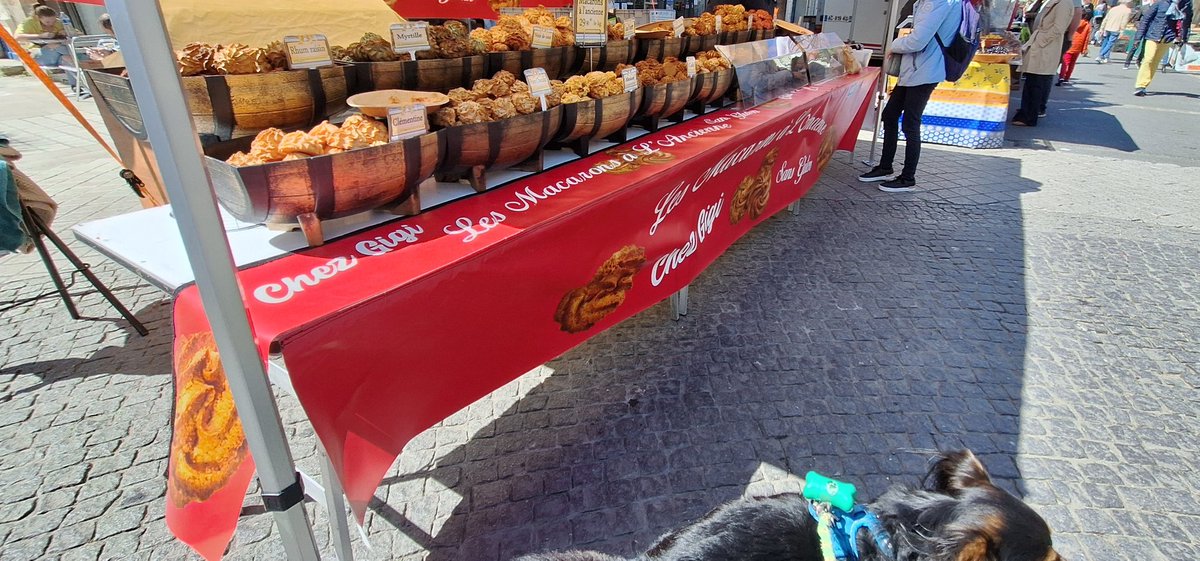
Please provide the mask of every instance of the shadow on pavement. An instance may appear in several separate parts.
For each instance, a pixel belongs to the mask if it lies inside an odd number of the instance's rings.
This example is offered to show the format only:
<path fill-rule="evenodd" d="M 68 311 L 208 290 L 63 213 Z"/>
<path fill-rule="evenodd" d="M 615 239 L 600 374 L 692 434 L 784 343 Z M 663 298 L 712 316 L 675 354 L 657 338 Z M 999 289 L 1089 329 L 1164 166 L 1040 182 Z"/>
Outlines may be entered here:
<path fill-rule="evenodd" d="M 73 294 L 82 316 L 80 320 L 66 320 L 81 323 L 112 323 L 111 327 L 90 327 L 105 330 L 104 338 L 122 340 L 124 344 L 103 346 L 88 356 L 34 361 L 17 364 L 6 364 L 0 367 L 0 375 L 30 375 L 39 377 L 37 384 L 0 395 L 0 403 L 7 402 L 20 395 L 36 391 L 61 381 L 115 373 L 150 376 L 171 374 L 172 368 L 170 348 L 173 335 L 171 328 L 171 308 L 166 301 L 156 302 L 132 313 L 151 331 L 146 337 L 138 335 L 131 325 L 109 308 L 103 308 L 113 317 L 89 317 L 88 309 L 101 309 L 92 306 L 109 306 L 97 292 L 87 291 Z M 63 306 L 56 292 L 38 299 L 38 305 Z M 113 287 L 114 293 L 123 294 L 128 287 Z M 163 346 L 167 348 L 166 352 L 150 348 Z M 62 317 L 67 317 L 64 308 Z"/>
<path fill-rule="evenodd" d="M 1191 99 L 1200 99 L 1200 94 L 1188 92 L 1175 92 L 1153 91 L 1147 91 L 1147 97 L 1162 96 L 1185 97 Z"/>
<path fill-rule="evenodd" d="M 1095 92 L 1080 86 L 1101 85 L 1096 82 L 1074 81 L 1070 86 L 1052 86 L 1046 117 L 1040 118 L 1036 127 L 1020 127 L 1008 126 L 1005 135 L 1006 140 L 1019 142 L 1034 140 L 1041 140 L 1109 148 L 1125 152 L 1135 152 L 1140 149 L 1118 118 L 1102 109 L 1113 105 L 1099 100 Z M 1014 91 L 1010 99 L 1009 121 L 1021 105 L 1021 91 Z"/>
<path fill-rule="evenodd" d="M 658 536 L 745 492 L 770 493 L 795 483 L 786 475 L 815 470 L 856 483 L 867 501 L 895 483 L 916 484 L 931 450 L 969 446 L 980 456 L 1000 484 L 1019 493 L 1023 484 L 1016 464 L 1027 335 L 1023 231 L 1019 197 L 1040 187 L 1022 177 L 1020 160 L 926 147 L 921 168 L 967 178 L 991 174 L 1006 181 L 999 205 L 956 205 L 878 194 L 856 201 L 824 195 L 804 198 L 797 216 L 785 212 L 765 220 L 691 285 L 691 314 L 673 323 L 663 303 L 601 334 L 547 365 L 554 372 L 461 446 L 439 448 L 429 468 L 409 470 L 385 481 L 373 508 L 376 520 L 399 530 L 403 539 L 429 551 L 428 561 L 499 560 L 546 549 L 585 548 L 626 556 L 642 551 Z M 415 496 L 397 490 L 412 483 L 424 490 Z"/>

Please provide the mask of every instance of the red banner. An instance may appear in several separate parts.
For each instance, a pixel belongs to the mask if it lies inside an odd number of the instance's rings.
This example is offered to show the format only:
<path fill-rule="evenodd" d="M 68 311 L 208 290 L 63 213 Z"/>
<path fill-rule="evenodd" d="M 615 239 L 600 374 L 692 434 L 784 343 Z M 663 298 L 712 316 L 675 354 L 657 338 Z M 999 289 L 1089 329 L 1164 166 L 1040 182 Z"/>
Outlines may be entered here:
<path fill-rule="evenodd" d="M 457 19 L 473 18 L 497 20 L 501 8 L 535 8 L 539 6 L 550 8 L 572 6 L 572 0 L 384 0 L 388 5 L 402 17 L 422 19 L 448 18 Z"/>
<path fill-rule="evenodd" d="M 721 110 L 585 158 L 448 205 L 239 271 L 261 354 L 273 345 L 281 347 L 295 390 L 360 519 L 379 482 L 409 439 L 506 383 L 685 287 L 742 235 L 807 192 L 837 148 L 852 149 L 878 76 L 872 71 L 801 90 L 747 111 Z M 251 463 L 233 439 L 211 439 L 216 452 L 190 456 L 209 461 L 216 474 L 201 481 L 218 489 L 178 510 L 171 527 L 182 540 L 187 516 L 200 516 L 207 503 L 220 510 L 223 492 L 240 498 L 248 483 L 238 476 Z M 189 357 L 200 352 L 212 368 L 211 337 L 206 338 L 196 289 L 182 289 L 175 302 L 178 394 L 202 372 Z M 219 426 L 222 434 L 241 435 L 226 423 L 225 410 L 195 412 L 200 439 Z M 207 517 L 204 532 L 230 539 L 237 511 L 222 525 Z M 221 404 L 221 384 L 205 374 L 207 403 Z M 197 485 L 169 482 L 169 489 Z M 219 458 L 227 458 L 238 466 L 222 466 Z"/>

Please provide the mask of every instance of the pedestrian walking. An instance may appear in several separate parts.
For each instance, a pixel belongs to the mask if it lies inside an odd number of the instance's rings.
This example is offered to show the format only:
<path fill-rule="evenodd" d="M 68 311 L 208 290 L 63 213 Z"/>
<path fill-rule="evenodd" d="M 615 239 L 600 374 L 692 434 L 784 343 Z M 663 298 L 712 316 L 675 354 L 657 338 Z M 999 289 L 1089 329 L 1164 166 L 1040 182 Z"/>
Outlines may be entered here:
<path fill-rule="evenodd" d="M 878 188 L 885 192 L 912 192 L 916 184 L 915 175 L 921 148 L 921 121 L 924 110 L 935 87 L 946 78 L 944 52 L 939 43 L 949 45 L 958 31 L 962 20 L 962 0 L 917 0 L 913 15 L 913 32 L 892 42 L 887 57 L 901 56 L 900 74 L 881 116 L 884 129 L 884 141 L 879 165 L 858 177 L 861 182 L 883 181 Z M 895 174 L 893 166 L 898 144 L 901 116 L 906 140 L 904 166 L 899 175 Z"/>
<path fill-rule="evenodd" d="M 1122 32 L 1132 17 L 1132 0 L 1127 0 L 1110 9 L 1101 22 L 1099 31 L 1102 35 L 1101 48 L 1096 63 L 1108 63 L 1111 52 Z"/>
<path fill-rule="evenodd" d="M 1102 36 L 1100 32 L 1100 26 L 1106 14 L 1110 9 L 1106 0 L 1099 0 L 1093 11 L 1093 17 L 1091 22 L 1093 33 L 1089 39 L 1090 43 L 1099 46 Z"/>
<path fill-rule="evenodd" d="M 1070 0 L 1047 0 L 1040 9 L 1034 21 L 1033 31 L 1028 42 L 1023 45 L 1021 70 L 1024 74 L 1026 82 L 1022 90 L 1021 107 L 1013 117 L 1012 124 L 1016 126 L 1036 126 L 1039 117 L 1044 116 L 1054 76 L 1062 59 L 1060 40 L 1082 15 L 1076 16 Z"/>
<path fill-rule="evenodd" d="M 1186 42 L 1192 17 L 1192 0 L 1157 0 L 1145 13 L 1139 26 L 1139 32 L 1145 39 L 1145 57 L 1140 66 L 1136 81 L 1134 95 L 1144 97 L 1158 67 L 1172 44 Z"/>
<path fill-rule="evenodd" d="M 1069 85 L 1070 79 L 1079 57 L 1088 51 L 1088 45 L 1091 34 L 1091 21 L 1090 14 L 1085 10 L 1083 16 L 1077 23 L 1075 34 L 1071 45 L 1063 57 L 1057 86 Z"/>

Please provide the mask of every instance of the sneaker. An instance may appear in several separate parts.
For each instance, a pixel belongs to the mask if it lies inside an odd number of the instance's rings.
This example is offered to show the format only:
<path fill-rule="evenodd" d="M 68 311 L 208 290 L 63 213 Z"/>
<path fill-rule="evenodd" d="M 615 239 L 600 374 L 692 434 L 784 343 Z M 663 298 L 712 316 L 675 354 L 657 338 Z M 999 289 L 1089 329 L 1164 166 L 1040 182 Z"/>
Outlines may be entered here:
<path fill-rule="evenodd" d="M 1123 65 L 1123 69 L 1126 70 L 1130 70 L 1131 68 L 1131 66 L 1126 64 L 1127 65 Z"/>
<path fill-rule="evenodd" d="M 1144 88 L 1139 88 L 1137 89 L 1136 89 L 1133 95 L 1136 96 L 1140 97 L 1144 97 L 1146 94 L 1146 89 Z"/>
<path fill-rule="evenodd" d="M 896 173 L 890 168 L 884 168 L 880 166 L 876 166 L 869 171 L 860 175 L 858 180 L 865 183 L 880 181 L 889 180 L 895 177 Z"/>
<path fill-rule="evenodd" d="M 899 193 L 915 191 L 915 179 L 911 178 L 898 177 L 892 180 L 881 183 L 878 187 L 880 191 L 891 193 Z"/>
<path fill-rule="evenodd" d="M 1055 86 L 1062 86 L 1066 83 L 1065 81 L 1060 79 L 1055 82 Z"/>

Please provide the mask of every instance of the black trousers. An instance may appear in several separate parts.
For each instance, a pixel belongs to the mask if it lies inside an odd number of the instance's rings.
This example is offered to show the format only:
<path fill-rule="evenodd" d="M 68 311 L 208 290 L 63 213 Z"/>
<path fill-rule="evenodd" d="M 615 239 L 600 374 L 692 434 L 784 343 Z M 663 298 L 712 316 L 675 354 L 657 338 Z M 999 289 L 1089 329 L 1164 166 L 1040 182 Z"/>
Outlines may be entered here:
<path fill-rule="evenodd" d="M 895 155 L 897 151 L 899 132 L 903 116 L 903 128 L 906 138 L 905 159 L 903 169 L 899 177 L 913 179 L 919 160 L 921 145 L 920 130 L 922 116 L 931 95 L 937 83 L 914 86 L 896 86 L 882 112 L 882 122 L 884 130 L 884 138 L 880 166 L 892 170 Z"/>
<path fill-rule="evenodd" d="M 1039 111 L 1044 112 L 1052 86 L 1054 75 L 1025 74 L 1025 84 L 1022 90 L 1021 106 L 1012 119 L 1034 126 L 1037 124 Z"/>

